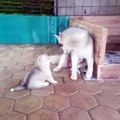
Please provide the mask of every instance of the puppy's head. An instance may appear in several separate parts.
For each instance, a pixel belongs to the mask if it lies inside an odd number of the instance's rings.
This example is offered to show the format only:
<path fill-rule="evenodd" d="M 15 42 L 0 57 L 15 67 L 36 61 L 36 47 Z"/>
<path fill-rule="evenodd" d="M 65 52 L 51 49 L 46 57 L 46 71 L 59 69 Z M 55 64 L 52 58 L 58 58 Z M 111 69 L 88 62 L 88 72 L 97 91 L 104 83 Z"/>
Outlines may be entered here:
<path fill-rule="evenodd" d="M 37 59 L 36 64 L 40 66 L 42 65 L 42 66 L 46 65 L 44 66 L 49 65 L 50 65 L 50 59 L 48 55 L 46 54 L 42 54 L 44 55 L 40 55 Z"/>

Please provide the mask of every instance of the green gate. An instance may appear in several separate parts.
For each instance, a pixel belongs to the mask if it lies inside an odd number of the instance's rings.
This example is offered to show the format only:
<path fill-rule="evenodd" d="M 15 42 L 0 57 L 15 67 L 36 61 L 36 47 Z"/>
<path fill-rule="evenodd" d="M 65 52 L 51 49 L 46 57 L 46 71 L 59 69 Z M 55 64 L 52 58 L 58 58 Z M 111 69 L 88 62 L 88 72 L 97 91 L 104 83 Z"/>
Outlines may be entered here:
<path fill-rule="evenodd" d="M 0 44 L 57 44 L 57 42 L 54 36 L 54 34 L 57 34 L 65 29 L 69 26 L 69 17 L 65 16 L 58 16 L 60 17 L 52 16 L 34 16 L 16 15 L 0 15 Z"/>

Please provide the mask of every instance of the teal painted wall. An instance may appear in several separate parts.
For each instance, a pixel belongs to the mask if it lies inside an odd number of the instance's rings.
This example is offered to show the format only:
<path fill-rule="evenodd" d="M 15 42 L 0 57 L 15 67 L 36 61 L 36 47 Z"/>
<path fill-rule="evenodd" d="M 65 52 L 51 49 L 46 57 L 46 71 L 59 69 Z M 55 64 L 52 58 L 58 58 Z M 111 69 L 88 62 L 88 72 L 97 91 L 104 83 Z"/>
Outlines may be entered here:
<path fill-rule="evenodd" d="M 54 36 L 53 35 L 58 33 L 62 31 L 68 27 L 69 25 L 69 17 L 65 16 L 55 17 L 57 16 L 35 16 L 17 15 L 2 15 L 1 13 L 0 18 L 0 44 L 57 44 L 57 42 Z"/>

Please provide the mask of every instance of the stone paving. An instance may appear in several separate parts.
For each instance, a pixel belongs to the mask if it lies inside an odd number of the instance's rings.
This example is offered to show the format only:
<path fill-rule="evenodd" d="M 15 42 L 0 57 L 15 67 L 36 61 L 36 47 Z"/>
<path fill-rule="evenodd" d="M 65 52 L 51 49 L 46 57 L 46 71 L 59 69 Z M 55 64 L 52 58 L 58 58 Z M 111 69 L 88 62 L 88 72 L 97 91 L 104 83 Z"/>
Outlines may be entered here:
<path fill-rule="evenodd" d="M 82 77 L 83 76 L 79 76 L 78 80 L 74 81 L 70 80 L 70 76 L 69 69 L 63 69 L 57 73 L 53 73 L 54 78 L 59 82 L 55 85 L 50 85 L 47 87 L 37 90 L 27 90 L 15 92 L 10 92 L 9 89 L 14 86 L 18 84 L 23 79 L 25 75 L 32 67 L 37 57 L 41 54 L 46 53 L 50 55 L 55 54 L 61 54 L 62 52 L 57 46 L 53 46 L 45 45 L 44 46 L 38 45 L 10 45 L 6 46 L 2 45 L 0 47 L 0 120 L 108 120 L 106 119 L 113 120 L 120 120 L 120 81 L 84 81 Z"/>

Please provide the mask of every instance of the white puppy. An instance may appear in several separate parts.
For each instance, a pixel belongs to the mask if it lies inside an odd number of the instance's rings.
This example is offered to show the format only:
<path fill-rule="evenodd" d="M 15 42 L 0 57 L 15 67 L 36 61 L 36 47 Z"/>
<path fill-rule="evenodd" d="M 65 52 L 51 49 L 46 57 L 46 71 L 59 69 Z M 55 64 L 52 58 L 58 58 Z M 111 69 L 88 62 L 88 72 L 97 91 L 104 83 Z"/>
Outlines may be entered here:
<path fill-rule="evenodd" d="M 10 89 L 10 91 L 17 91 L 27 89 L 36 89 L 44 87 L 49 85 L 49 82 L 55 84 L 57 83 L 52 76 L 52 74 L 50 68 L 50 60 L 48 55 L 44 54 L 45 55 L 42 55 L 37 58 L 35 67 L 28 73 L 23 81 L 21 81 L 20 85 L 17 86 Z"/>
<path fill-rule="evenodd" d="M 55 70 L 53 71 L 59 71 L 62 67 L 66 58 L 68 57 L 68 53 L 69 55 L 70 53 L 72 66 L 71 71 L 72 69 L 71 79 L 76 80 L 77 78 L 77 68 L 79 61 L 83 60 L 84 59 L 85 59 L 87 63 L 87 67 L 86 78 L 89 79 L 92 77 L 93 69 L 93 39 L 88 30 L 87 30 L 83 28 L 73 27 L 71 27 L 67 29 L 58 35 L 55 35 L 56 39 L 57 37 L 58 43 L 62 45 L 62 48 L 64 52 L 60 59 L 60 61 L 57 67 L 53 69 Z"/>

